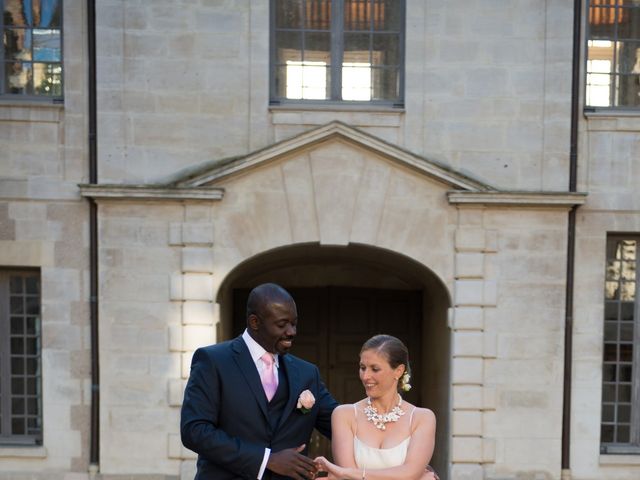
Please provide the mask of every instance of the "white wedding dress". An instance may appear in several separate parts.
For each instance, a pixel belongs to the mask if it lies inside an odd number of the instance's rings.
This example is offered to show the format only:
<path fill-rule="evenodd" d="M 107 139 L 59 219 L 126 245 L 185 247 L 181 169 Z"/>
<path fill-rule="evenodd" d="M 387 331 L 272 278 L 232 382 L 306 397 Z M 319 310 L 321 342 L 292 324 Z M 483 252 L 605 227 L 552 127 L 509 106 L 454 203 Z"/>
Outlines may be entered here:
<path fill-rule="evenodd" d="M 357 436 L 357 430 L 354 436 L 354 456 L 356 464 L 358 468 L 364 468 L 368 470 L 380 469 L 398 466 L 404 463 L 408 449 L 411 437 L 406 438 L 396 446 L 389 448 L 375 448 L 368 445 L 361 441 Z M 415 406 L 411 412 L 410 421 L 410 427 L 415 409 Z M 355 413 L 357 418 L 357 410 L 354 404 Z"/>

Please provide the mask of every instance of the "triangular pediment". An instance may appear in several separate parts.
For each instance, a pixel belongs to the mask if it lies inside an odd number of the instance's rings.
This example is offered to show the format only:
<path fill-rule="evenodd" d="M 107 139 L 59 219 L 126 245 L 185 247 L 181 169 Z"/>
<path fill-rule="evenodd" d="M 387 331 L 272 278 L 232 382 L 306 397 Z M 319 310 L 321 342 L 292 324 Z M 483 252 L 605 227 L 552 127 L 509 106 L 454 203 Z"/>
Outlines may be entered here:
<path fill-rule="evenodd" d="M 221 180 L 244 173 L 279 159 L 293 155 L 300 151 L 318 146 L 328 142 L 337 141 L 346 142 L 378 155 L 441 183 L 449 189 L 476 192 L 489 192 L 497 190 L 490 186 L 441 164 L 415 154 L 339 121 L 334 121 L 246 155 L 206 163 L 181 173 L 173 180 L 172 185 L 183 188 L 205 187 L 218 185 Z"/>

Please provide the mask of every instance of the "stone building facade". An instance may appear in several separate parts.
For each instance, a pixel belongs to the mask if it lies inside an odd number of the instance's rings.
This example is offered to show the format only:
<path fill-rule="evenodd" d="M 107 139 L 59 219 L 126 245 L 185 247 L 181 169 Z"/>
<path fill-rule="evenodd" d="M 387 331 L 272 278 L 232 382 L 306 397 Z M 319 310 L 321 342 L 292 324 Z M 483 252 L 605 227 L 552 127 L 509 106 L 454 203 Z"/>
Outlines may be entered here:
<path fill-rule="evenodd" d="M 29 446 L 0 438 L 0 480 L 46 479 L 165 480 L 193 478 L 195 456 L 179 443 L 179 412 L 192 353 L 199 346 L 231 339 L 242 325 L 241 301 L 248 288 L 266 280 L 283 284 L 300 300 L 300 340 L 295 353 L 317 361 L 339 401 L 350 401 L 360 390 L 349 381 L 349 368 L 356 369 L 358 343 L 381 330 L 407 338 L 414 360 L 414 400 L 434 410 L 439 420 L 434 463 L 444 480 L 633 479 L 640 477 L 640 451 L 608 452 L 602 442 L 607 246 L 617 233 L 632 239 L 640 230 L 639 164 L 640 116 L 637 109 L 593 109 L 578 116 L 577 190 L 569 192 L 573 1 L 564 0 L 461 1 L 407 0 L 403 13 L 403 105 L 338 102 L 274 102 L 269 72 L 274 10 L 269 1 L 201 0 L 164 1 L 104 0 L 96 1 L 98 183 L 89 184 L 88 52 L 87 1 L 63 0 L 63 102 L 0 95 L 0 272 L 35 272 L 39 278 L 40 438 Z M 569 210 L 577 207 L 570 426 L 570 469 L 562 469 L 564 344 Z M 91 348 L 89 200 L 98 208 L 99 345 Z M 100 355 L 99 462 L 91 466 L 91 354 Z M 637 352 L 632 385 L 640 385 L 640 357 Z M 589 19 L 585 2 L 581 21 L 583 36 Z M 580 79 L 580 99 L 585 98 L 585 73 Z M 640 424 L 640 409 L 636 404 L 632 418 Z M 586 36 L 580 54 L 586 59 Z"/>

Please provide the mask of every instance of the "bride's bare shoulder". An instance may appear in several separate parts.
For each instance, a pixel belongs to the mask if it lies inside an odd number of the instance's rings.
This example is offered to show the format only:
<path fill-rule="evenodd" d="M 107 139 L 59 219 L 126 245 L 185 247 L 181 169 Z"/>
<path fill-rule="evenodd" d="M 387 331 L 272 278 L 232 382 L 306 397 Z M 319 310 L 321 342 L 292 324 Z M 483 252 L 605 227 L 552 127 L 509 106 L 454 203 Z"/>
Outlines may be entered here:
<path fill-rule="evenodd" d="M 333 412 L 333 417 L 341 419 L 350 420 L 355 418 L 355 413 L 354 404 L 357 409 L 359 402 L 353 404 L 342 404 L 335 408 Z"/>

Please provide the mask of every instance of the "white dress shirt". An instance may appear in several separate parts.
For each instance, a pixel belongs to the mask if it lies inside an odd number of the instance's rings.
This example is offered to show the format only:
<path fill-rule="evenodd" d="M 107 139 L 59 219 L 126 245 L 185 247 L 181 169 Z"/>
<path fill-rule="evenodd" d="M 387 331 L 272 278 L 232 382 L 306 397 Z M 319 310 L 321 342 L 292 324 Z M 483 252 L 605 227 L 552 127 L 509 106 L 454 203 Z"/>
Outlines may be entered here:
<path fill-rule="evenodd" d="M 248 347 L 252 360 L 256 366 L 258 372 L 260 375 L 265 368 L 265 365 L 261 357 L 268 352 L 251 337 L 246 329 L 245 330 L 242 335 L 242 337 Z M 265 451 L 262 463 L 256 479 L 261 480 L 265 470 L 270 454 L 270 448 L 265 448 Z M 277 386 L 278 383 L 278 378 L 279 358 L 277 354 L 274 354 L 275 378 Z"/>

